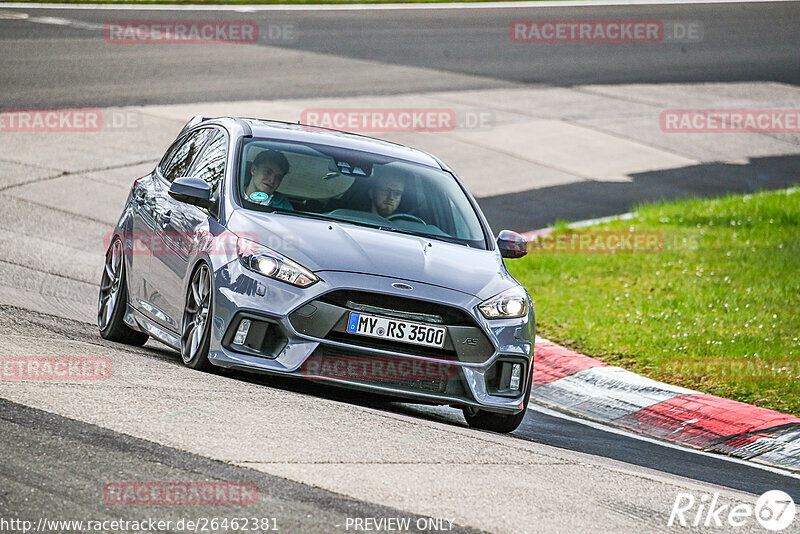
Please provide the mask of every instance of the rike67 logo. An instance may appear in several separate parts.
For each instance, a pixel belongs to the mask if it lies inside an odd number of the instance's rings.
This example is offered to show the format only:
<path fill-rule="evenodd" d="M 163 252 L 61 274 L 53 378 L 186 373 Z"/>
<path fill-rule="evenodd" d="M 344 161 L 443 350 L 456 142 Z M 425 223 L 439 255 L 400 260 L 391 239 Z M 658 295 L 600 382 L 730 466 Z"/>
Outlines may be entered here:
<path fill-rule="evenodd" d="M 721 500 L 719 493 L 704 494 L 697 498 L 692 493 L 679 493 L 673 505 L 667 525 L 671 527 L 677 525 L 696 528 L 723 527 L 739 528 L 756 522 L 766 530 L 776 532 L 785 530 L 792 525 L 796 514 L 795 504 L 791 496 L 781 490 L 771 490 L 760 496 L 754 505 L 747 503 L 726 503 Z"/>

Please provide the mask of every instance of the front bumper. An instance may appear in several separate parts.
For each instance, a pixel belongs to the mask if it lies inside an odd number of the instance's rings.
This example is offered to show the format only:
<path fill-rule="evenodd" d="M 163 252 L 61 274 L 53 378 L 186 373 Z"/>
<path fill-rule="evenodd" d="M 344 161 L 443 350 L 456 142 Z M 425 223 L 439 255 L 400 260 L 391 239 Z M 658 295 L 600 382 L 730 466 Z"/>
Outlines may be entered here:
<path fill-rule="evenodd" d="M 521 409 L 530 386 L 535 325 L 533 309 L 524 318 L 487 321 L 477 310 L 480 299 L 452 289 L 372 275 L 327 271 L 317 273 L 323 280 L 308 288 L 302 289 L 252 273 L 235 260 L 215 272 L 215 309 L 209 359 L 217 366 L 267 373 L 296 376 L 341 386 L 424 402 L 475 407 L 495 412 L 516 413 Z M 447 329 L 445 348 L 434 349 L 397 343 L 379 343 L 372 339 L 342 333 L 342 322 L 346 320 L 349 302 L 342 296 L 370 294 L 378 301 L 413 305 L 442 311 L 443 324 Z M 259 326 L 262 337 L 257 343 L 232 344 L 234 332 L 244 317 Z M 523 371 L 520 389 L 510 391 L 503 382 L 508 373 L 504 366 L 521 363 Z M 415 289 L 409 291 L 391 287 L 394 282 L 410 283 Z"/>

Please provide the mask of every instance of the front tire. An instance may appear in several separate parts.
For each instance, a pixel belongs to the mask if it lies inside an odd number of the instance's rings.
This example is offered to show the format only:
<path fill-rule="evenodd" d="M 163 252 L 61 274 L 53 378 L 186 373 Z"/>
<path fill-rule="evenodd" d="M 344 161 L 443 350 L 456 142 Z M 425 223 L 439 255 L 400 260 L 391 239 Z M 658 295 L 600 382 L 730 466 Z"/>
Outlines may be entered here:
<path fill-rule="evenodd" d="M 466 407 L 462 410 L 468 425 L 473 428 L 501 433 L 509 433 L 518 428 L 525 416 L 527 410 L 523 410 L 516 414 L 509 415 L 490 412 L 470 407 Z"/>
<path fill-rule="evenodd" d="M 124 323 L 124 316 L 128 298 L 124 268 L 124 258 L 121 240 L 116 237 L 106 253 L 104 271 L 101 282 L 98 298 L 98 307 L 97 318 L 100 335 L 107 340 L 135 346 L 143 346 L 149 338 L 147 334 L 133 330 Z"/>
<path fill-rule="evenodd" d="M 210 370 L 212 366 L 208 358 L 210 342 L 210 318 L 213 303 L 210 270 L 207 264 L 202 263 L 195 271 L 190 282 L 186 297 L 182 326 L 181 345 L 181 355 L 184 364 L 191 368 L 204 371 Z"/>
<path fill-rule="evenodd" d="M 518 428 L 526 415 L 531 393 L 533 379 L 529 375 L 524 397 L 523 407 L 521 411 L 515 414 L 503 414 L 491 412 L 467 406 L 462 409 L 463 414 L 468 425 L 473 428 L 501 433 L 509 433 Z"/>

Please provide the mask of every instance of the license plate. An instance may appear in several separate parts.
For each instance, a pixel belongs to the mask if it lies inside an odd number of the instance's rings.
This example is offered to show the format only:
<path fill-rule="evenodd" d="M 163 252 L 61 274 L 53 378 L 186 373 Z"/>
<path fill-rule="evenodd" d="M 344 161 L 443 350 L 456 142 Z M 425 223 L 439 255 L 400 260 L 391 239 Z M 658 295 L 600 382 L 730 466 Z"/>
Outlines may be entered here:
<path fill-rule="evenodd" d="M 433 326 L 421 323 L 417 323 L 359 313 L 351 312 L 348 319 L 347 332 L 353 334 L 426 346 L 442 348 L 444 344 L 446 331 L 446 327 Z"/>

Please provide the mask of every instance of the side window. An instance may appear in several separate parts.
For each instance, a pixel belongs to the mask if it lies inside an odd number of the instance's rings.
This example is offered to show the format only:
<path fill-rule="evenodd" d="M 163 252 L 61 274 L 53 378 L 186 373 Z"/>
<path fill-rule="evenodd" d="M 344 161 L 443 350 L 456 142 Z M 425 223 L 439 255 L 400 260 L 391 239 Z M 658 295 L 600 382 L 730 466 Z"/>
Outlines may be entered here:
<path fill-rule="evenodd" d="M 192 176 L 202 179 L 208 183 L 212 189 L 213 195 L 217 192 L 219 185 L 222 181 L 224 174 L 227 157 L 227 146 L 225 134 L 218 130 L 213 130 L 213 136 L 200 156 L 192 172 Z"/>
<path fill-rule="evenodd" d="M 171 145 L 162 158 L 158 165 L 158 168 L 162 175 L 164 175 L 170 161 L 177 150 L 182 144 L 182 139 L 176 141 Z"/>
<path fill-rule="evenodd" d="M 200 151 L 212 130 L 208 129 L 201 129 L 189 135 L 178 147 L 173 150 L 168 162 L 162 169 L 163 176 L 170 183 L 175 179 L 179 177 L 187 176 Z"/>

